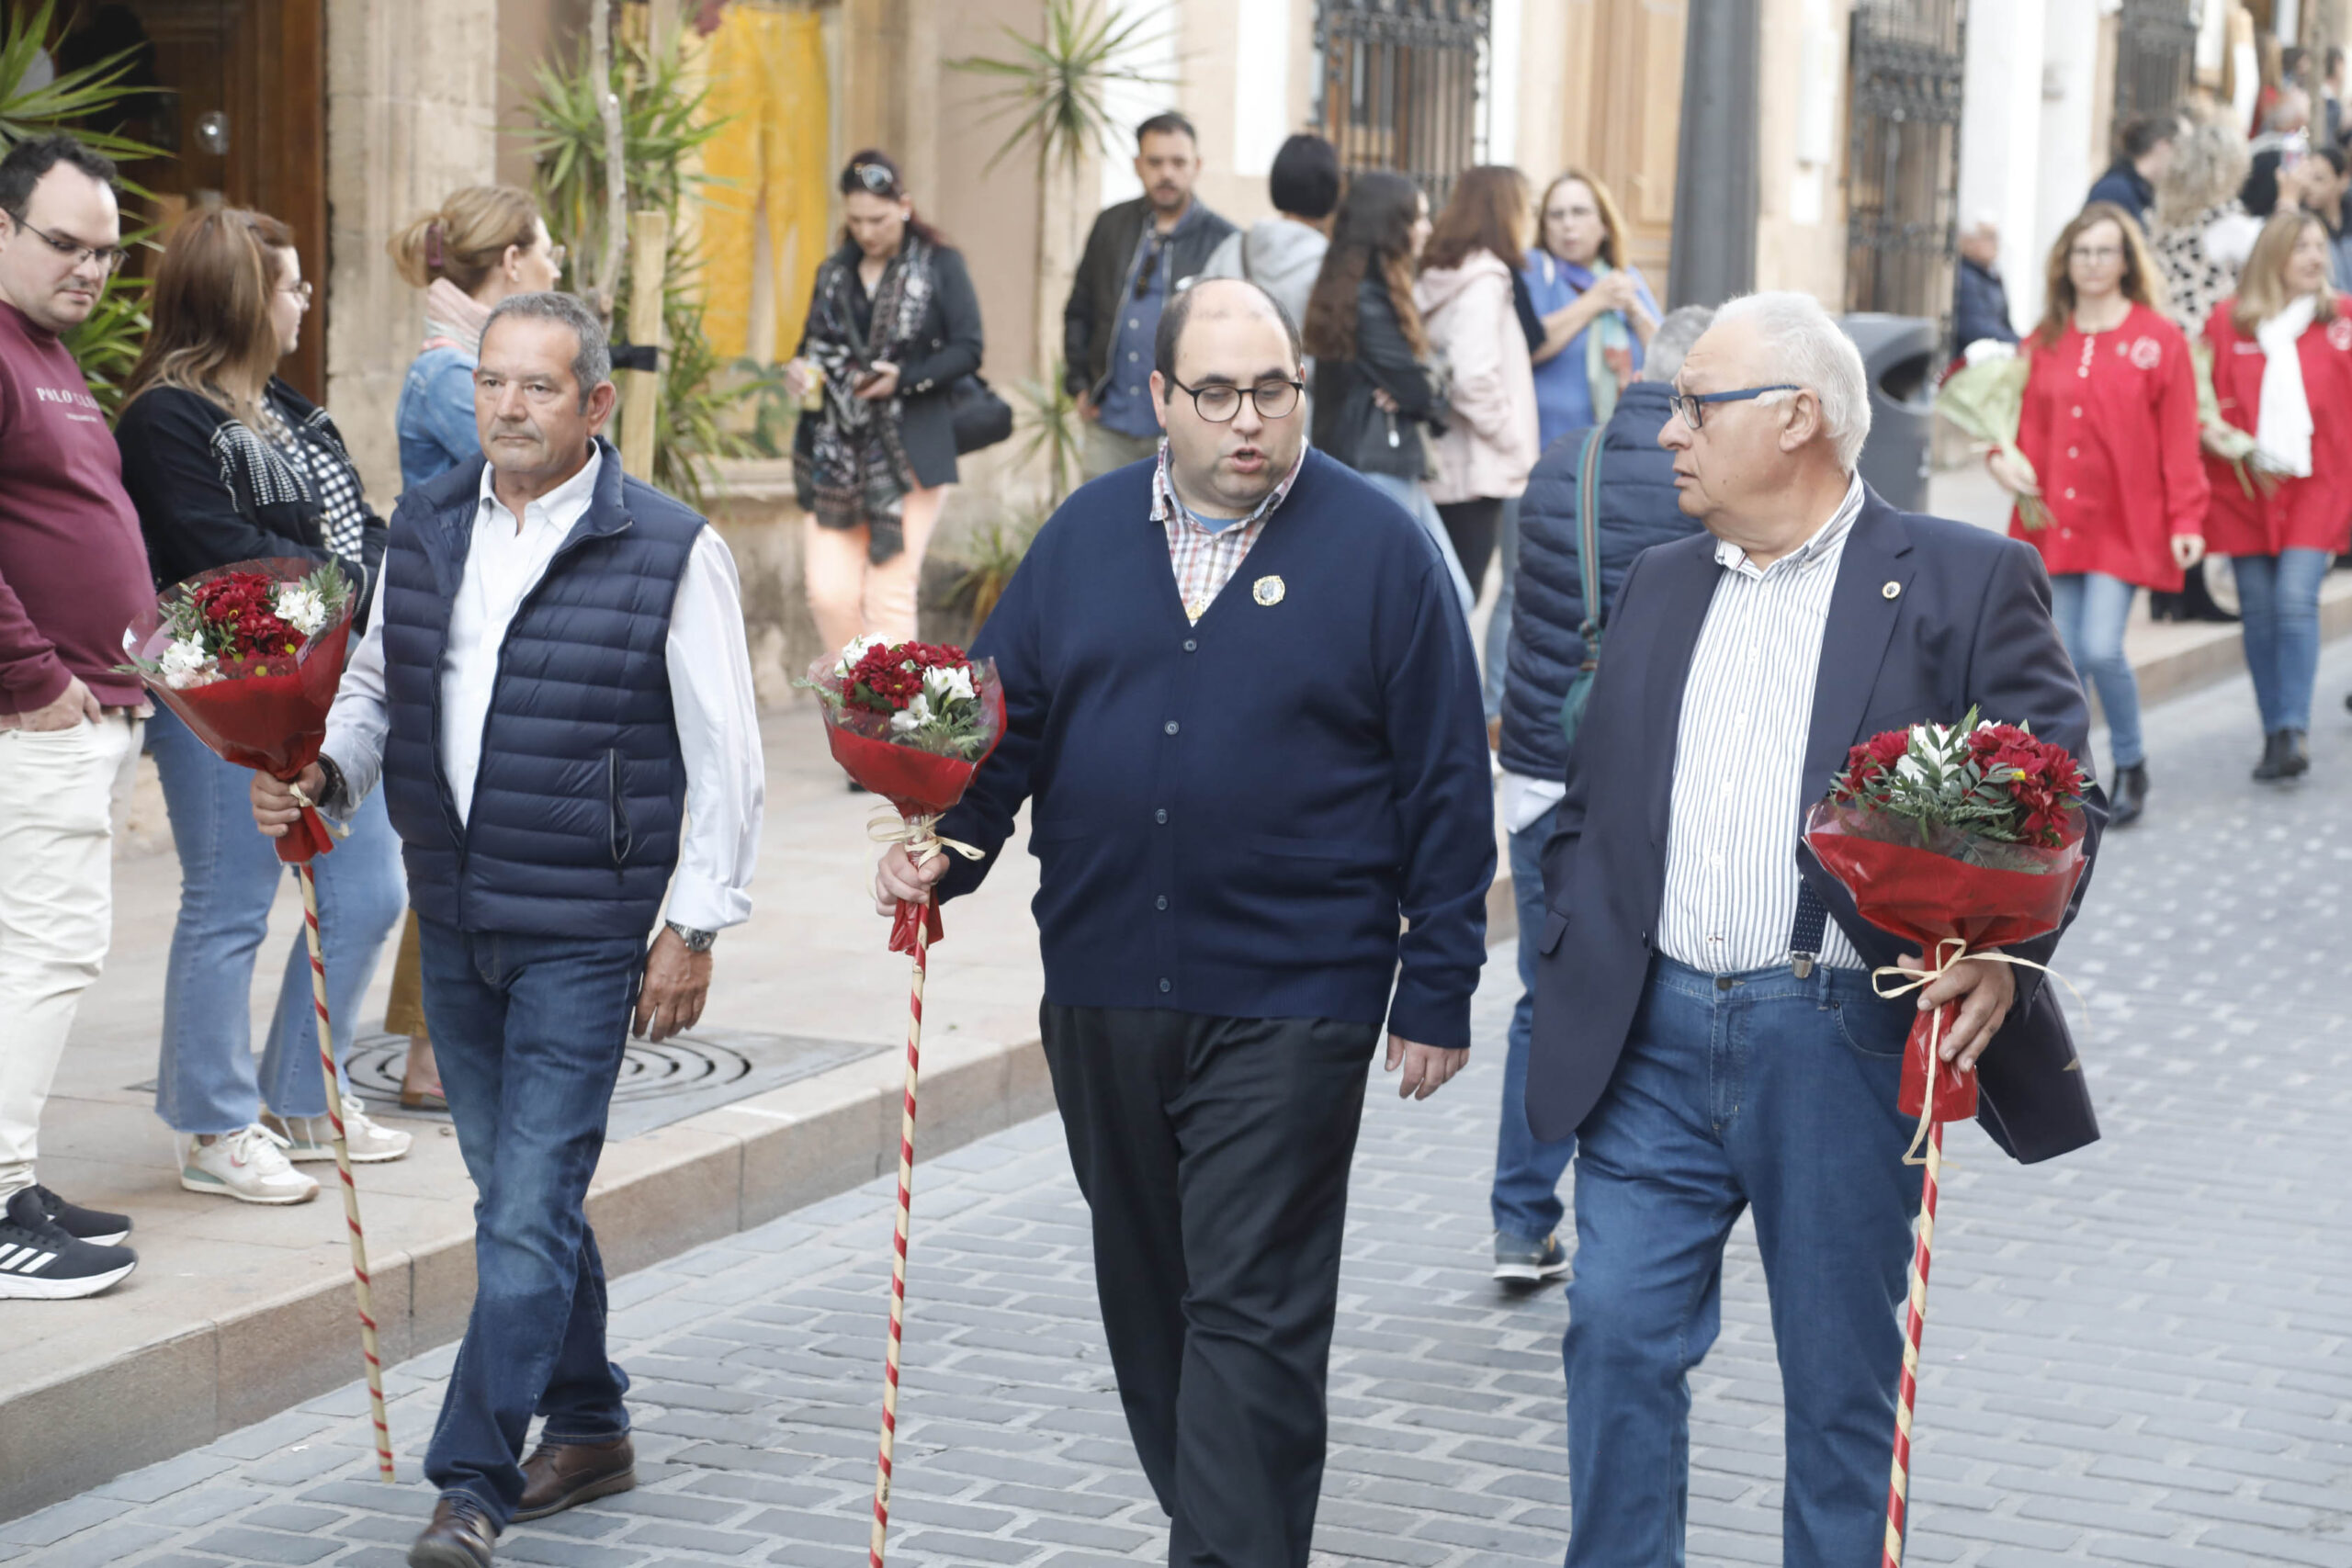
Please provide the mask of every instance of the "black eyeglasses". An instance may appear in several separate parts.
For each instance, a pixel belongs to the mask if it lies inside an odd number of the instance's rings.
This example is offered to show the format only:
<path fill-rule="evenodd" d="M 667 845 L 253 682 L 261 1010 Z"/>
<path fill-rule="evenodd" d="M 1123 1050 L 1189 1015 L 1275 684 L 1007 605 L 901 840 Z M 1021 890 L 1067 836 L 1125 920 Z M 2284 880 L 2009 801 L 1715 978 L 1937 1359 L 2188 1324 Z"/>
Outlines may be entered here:
<path fill-rule="evenodd" d="M 1 208 L 17 226 L 42 240 L 60 256 L 72 258 L 72 265 L 76 268 L 92 260 L 97 261 L 110 277 L 129 259 L 130 252 L 121 246 L 96 247 L 54 235 L 28 223 L 22 214 Z"/>
<path fill-rule="evenodd" d="M 1272 378 L 1245 389 L 1229 383 L 1214 383 L 1196 388 L 1189 387 L 1170 377 L 1170 384 L 1192 398 L 1198 415 L 1206 423 L 1226 423 L 1237 417 L 1245 396 L 1250 400 L 1261 420 L 1277 420 L 1287 416 L 1297 408 L 1305 387 L 1301 381 Z"/>
<path fill-rule="evenodd" d="M 853 175 L 869 193 L 881 197 L 891 197 L 898 194 L 898 176 L 893 171 L 884 165 L 874 164 L 858 164 L 852 166 Z"/>
<path fill-rule="evenodd" d="M 1670 397 L 1672 406 L 1687 426 L 1695 432 L 1702 428 L 1703 409 L 1709 405 L 1753 400 L 1781 391 L 1800 391 L 1804 389 L 1791 383 L 1703 394 L 1673 393 Z"/>

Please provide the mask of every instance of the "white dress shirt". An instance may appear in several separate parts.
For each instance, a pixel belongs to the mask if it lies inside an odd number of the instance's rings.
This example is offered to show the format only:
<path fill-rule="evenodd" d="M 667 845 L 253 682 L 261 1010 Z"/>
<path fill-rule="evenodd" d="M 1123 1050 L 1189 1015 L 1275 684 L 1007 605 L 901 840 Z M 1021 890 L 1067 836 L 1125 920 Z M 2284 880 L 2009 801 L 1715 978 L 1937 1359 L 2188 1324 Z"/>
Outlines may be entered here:
<path fill-rule="evenodd" d="M 1665 955 L 1704 972 L 1728 975 L 1787 963 L 1802 878 L 1795 856 L 1804 809 L 1803 775 L 1826 622 L 1844 548 L 1865 493 L 1857 475 L 1838 508 L 1801 548 L 1761 569 L 1736 546 L 1719 541 L 1714 554 L 1722 571 L 1694 649 L 1679 727 L 1657 947 Z M 1826 967 L 1862 968 L 1863 962 L 1833 919 L 1816 961 Z"/>
<path fill-rule="evenodd" d="M 693 930 L 718 931 L 747 919 L 763 801 L 764 769 L 735 562 L 715 529 L 705 526 L 696 538 L 677 588 L 665 647 L 666 665 L 687 785 L 680 858 L 665 917 Z M 512 622 L 592 502 L 603 455 L 594 448 L 581 472 L 526 506 L 520 521 L 497 497 L 486 465 L 465 570 L 451 610 L 441 679 L 440 755 L 461 821 L 469 816 L 503 643 Z M 386 729 L 381 574 L 368 632 L 346 669 L 330 716 L 323 750 L 344 775 L 352 807 L 379 783 Z"/>

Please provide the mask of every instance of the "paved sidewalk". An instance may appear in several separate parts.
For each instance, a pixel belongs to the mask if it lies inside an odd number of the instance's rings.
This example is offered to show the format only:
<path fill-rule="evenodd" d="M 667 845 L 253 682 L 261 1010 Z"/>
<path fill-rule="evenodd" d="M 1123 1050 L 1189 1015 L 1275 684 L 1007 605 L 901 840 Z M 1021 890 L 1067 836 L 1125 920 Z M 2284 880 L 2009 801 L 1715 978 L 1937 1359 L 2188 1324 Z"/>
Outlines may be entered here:
<path fill-rule="evenodd" d="M 2352 675 L 2352 649 L 2327 657 L 2313 776 L 2269 792 L 2245 781 L 2256 745 L 2243 681 L 2152 711 L 2153 814 L 2113 842 L 2062 966 L 2090 999 L 2083 1046 L 2108 1134 L 2098 1147 L 2040 1168 L 2014 1167 L 1969 1127 L 1954 1131 L 1927 1340 L 1912 1561 L 1986 1568 L 2100 1561 L 2167 1568 L 2352 1567 L 2352 1213 L 2339 1148 L 2352 1120 L 2352 986 L 2338 957 L 2352 851 L 2352 730 L 2335 702 Z M 1498 952 L 1478 1005 L 1475 1066 L 1432 1102 L 1400 1105 L 1377 1081 L 1358 1162 L 1333 1382 L 1334 1449 L 1317 1539 L 1318 1561 L 1443 1567 L 1557 1562 L 1566 1526 L 1556 1292 L 1509 1298 L 1485 1280 L 1485 1189 L 1509 980 Z M 616 1348 L 634 1376 L 644 1489 L 508 1535 L 500 1561 L 601 1568 L 714 1563 L 848 1564 L 863 1549 L 876 1416 L 890 1188 L 880 1181 L 623 1280 L 615 1290 Z M 1063 1567 L 1157 1560 L 1165 1534 L 1125 1441 L 1092 1302 L 1085 1218 L 1050 1118 L 924 1163 L 919 1172 L 893 1563 Z M 431 1504 L 416 1464 L 452 1354 L 445 1348 L 392 1372 L 401 1487 L 372 1481 L 356 1386 L 0 1529 L 0 1558 L 34 1565 L 391 1564 Z M 1690 1552 L 1695 1562 L 1776 1562 L 1781 1408 L 1758 1266 L 1744 1225 L 1730 1258 L 1724 1339 L 1696 1381 Z"/>

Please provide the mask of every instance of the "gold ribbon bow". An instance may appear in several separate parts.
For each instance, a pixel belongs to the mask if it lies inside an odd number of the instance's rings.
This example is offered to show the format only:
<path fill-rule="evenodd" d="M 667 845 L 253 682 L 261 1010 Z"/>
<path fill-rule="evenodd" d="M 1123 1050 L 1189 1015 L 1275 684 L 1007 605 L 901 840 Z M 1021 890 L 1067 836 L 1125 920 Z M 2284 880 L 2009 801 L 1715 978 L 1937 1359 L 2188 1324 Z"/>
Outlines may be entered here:
<path fill-rule="evenodd" d="M 1971 953 L 1964 939 L 1946 938 L 1935 943 L 1928 969 L 1916 972 L 1897 965 L 1883 966 L 1871 971 L 1874 992 L 1883 998 L 1893 999 L 1930 986 L 1963 960 L 1970 958 L 2037 970 L 2064 985 L 2087 1012 L 2087 1005 L 2076 988 L 2064 976 L 2043 964 L 1998 951 Z M 1927 1163 L 1918 1154 L 1934 1124 L 1937 1079 L 1946 1068 L 1939 1053 L 1942 1007 L 1930 1010 L 1928 1072 L 1918 1122 L 1903 1163 L 1913 1166 Z M 2079 1061 L 2070 1062 L 2066 1070 L 2078 1070 Z M 1957 1075 L 1962 1069 L 1954 1063 L 1951 1069 Z"/>
<path fill-rule="evenodd" d="M 348 839 L 352 830 L 349 825 L 339 822 L 327 815 L 321 804 L 311 799 L 297 783 L 287 780 L 289 791 L 298 807 L 314 814 L 331 835 L 338 839 Z"/>
<path fill-rule="evenodd" d="M 944 852 L 951 852 L 975 863 L 986 859 L 986 852 L 963 841 L 937 835 L 934 830 L 939 817 L 933 813 L 903 818 L 893 809 L 886 808 L 868 820 L 869 838 L 876 842 L 902 844 L 918 869 Z"/>

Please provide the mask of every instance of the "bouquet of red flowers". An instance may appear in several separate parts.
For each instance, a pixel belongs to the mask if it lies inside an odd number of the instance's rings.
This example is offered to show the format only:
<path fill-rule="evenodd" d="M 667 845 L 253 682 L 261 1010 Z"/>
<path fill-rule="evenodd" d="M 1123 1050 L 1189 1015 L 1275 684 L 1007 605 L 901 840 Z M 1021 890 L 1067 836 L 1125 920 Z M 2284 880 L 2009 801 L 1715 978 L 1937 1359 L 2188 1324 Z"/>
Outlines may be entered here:
<path fill-rule="evenodd" d="M 1937 974 L 1970 953 L 2017 942 L 2054 930 L 2063 919 L 2083 866 L 2082 771 L 2070 753 L 2014 725 L 1980 723 L 1973 709 L 1958 726 L 1922 725 L 1881 734 L 1851 750 L 1826 799 L 1812 808 L 1805 840 L 1872 924 L 1919 943 Z M 1935 1061 L 1950 1007 L 1921 1016 L 1910 1033 L 1899 1109 L 1928 1122 L 1974 1114 L 1976 1081 Z"/>
<path fill-rule="evenodd" d="M 167 589 L 125 631 L 126 664 L 213 750 L 227 761 L 289 780 L 317 758 L 344 663 L 356 595 L 338 564 L 274 557 L 210 569 Z M 333 848 L 329 831 L 315 811 L 306 809 L 300 826 L 277 841 L 281 861 L 300 863 Z"/>
<path fill-rule="evenodd" d="M 913 641 L 893 645 L 863 636 L 854 639 L 834 659 L 815 663 L 802 684 L 820 696 L 830 750 L 854 781 L 895 806 L 904 824 L 888 829 L 887 837 L 904 843 L 919 863 L 948 850 L 971 853 L 933 833 L 937 818 L 959 801 L 973 774 L 1001 739 L 1004 723 L 1004 698 L 991 660 L 972 661 L 960 648 Z M 942 935 L 936 908 L 901 904 L 892 932 L 892 951 L 912 952 L 916 922 L 927 918 L 929 941 Z"/>

